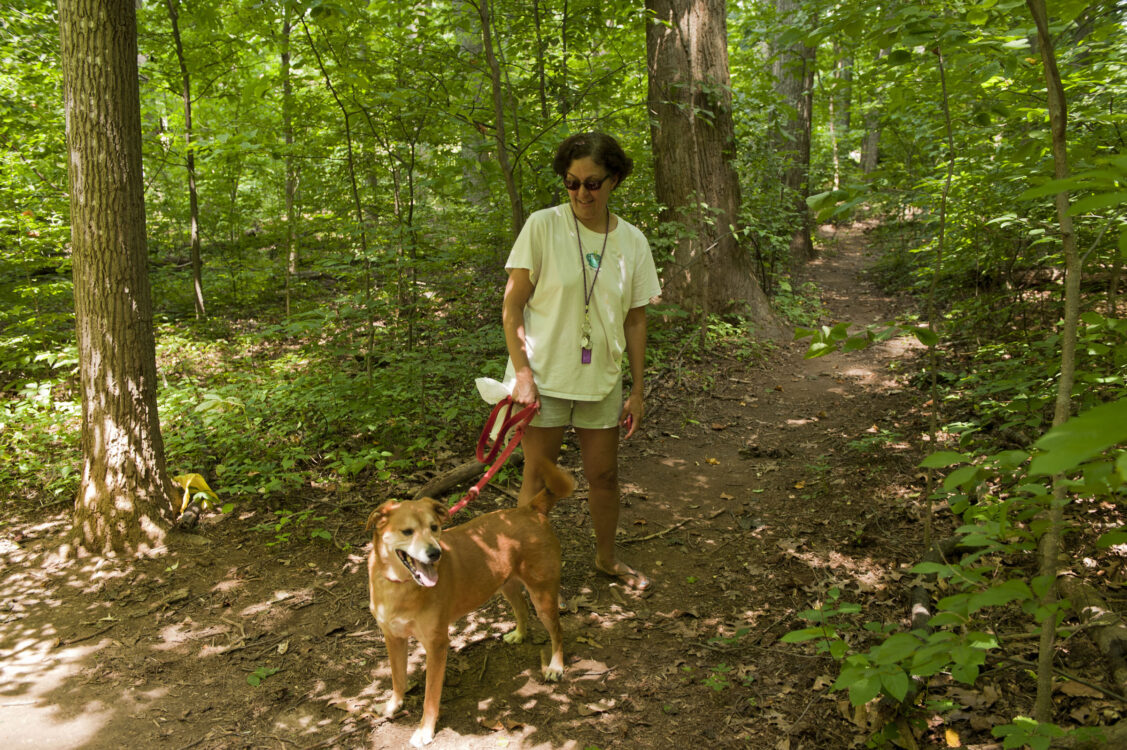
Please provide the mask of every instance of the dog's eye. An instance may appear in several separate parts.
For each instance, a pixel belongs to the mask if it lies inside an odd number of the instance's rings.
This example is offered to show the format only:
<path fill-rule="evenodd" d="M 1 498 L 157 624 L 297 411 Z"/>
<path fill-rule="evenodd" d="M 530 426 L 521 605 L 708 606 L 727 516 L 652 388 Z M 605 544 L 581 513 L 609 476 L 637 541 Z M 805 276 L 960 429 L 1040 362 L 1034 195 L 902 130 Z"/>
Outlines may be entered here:
<path fill-rule="evenodd" d="M 405 536 L 409 537 L 413 535 L 414 533 L 414 529 L 407 528 L 409 529 L 403 529 L 401 533 Z"/>
<path fill-rule="evenodd" d="M 439 524 L 432 524 L 430 528 L 432 532 L 437 532 L 439 528 Z"/>

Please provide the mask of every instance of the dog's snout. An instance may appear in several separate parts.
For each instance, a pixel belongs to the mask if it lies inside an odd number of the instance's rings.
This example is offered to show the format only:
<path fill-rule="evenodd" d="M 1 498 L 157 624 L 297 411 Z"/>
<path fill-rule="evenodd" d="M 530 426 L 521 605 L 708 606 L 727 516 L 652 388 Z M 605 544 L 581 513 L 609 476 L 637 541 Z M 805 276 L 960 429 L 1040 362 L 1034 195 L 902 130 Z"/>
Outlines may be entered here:
<path fill-rule="evenodd" d="M 440 547 L 436 546 L 427 547 L 426 554 L 428 563 L 432 563 L 437 562 L 440 558 L 442 553 Z"/>

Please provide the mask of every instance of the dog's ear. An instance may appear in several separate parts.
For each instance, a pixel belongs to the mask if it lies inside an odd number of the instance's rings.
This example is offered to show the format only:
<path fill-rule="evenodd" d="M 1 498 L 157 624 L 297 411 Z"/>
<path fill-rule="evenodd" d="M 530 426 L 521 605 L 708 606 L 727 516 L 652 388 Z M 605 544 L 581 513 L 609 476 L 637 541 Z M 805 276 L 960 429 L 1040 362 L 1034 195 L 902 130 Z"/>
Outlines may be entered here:
<path fill-rule="evenodd" d="M 431 505 L 432 510 L 438 520 L 440 525 L 444 526 L 449 519 L 448 509 L 445 504 L 437 500 L 428 497 L 427 499 Z"/>
<path fill-rule="evenodd" d="M 388 517 L 400 504 L 396 501 L 387 501 L 371 512 L 365 525 L 365 531 L 371 532 L 386 522 Z"/>

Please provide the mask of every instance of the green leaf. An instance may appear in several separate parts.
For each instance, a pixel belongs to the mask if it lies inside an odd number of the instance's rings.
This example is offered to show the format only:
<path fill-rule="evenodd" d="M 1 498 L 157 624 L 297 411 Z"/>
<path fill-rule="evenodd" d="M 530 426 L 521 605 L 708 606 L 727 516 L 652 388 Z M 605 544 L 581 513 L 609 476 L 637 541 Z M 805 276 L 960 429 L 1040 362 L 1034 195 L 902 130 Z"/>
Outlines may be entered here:
<path fill-rule="evenodd" d="M 1118 206 L 1127 203 L 1127 192 L 1117 192 L 1115 193 L 1105 193 L 1084 198 L 1072 203 L 1067 213 L 1073 216 L 1105 208 Z"/>
<path fill-rule="evenodd" d="M 909 50 L 903 49 L 895 49 L 880 61 L 890 66 L 898 66 L 912 61 L 912 54 Z"/>
<path fill-rule="evenodd" d="M 1033 598 L 1033 593 L 1025 582 L 1017 580 L 1009 580 L 997 586 L 992 587 L 984 591 L 970 596 L 968 611 L 972 613 L 989 606 L 1001 606 L 1017 600 L 1025 600 Z"/>
<path fill-rule="evenodd" d="M 897 633 L 887 639 L 874 650 L 875 663 L 886 665 L 898 664 L 909 658 L 921 646 L 918 638 L 908 633 Z"/>
<path fill-rule="evenodd" d="M 1043 452 L 1033 458 L 1030 468 L 1030 475 L 1053 475 L 1070 471 L 1102 451 L 1127 440 L 1127 398 L 1095 407 L 1046 432 L 1034 445 Z"/>
<path fill-rule="evenodd" d="M 950 473 L 944 480 L 942 485 L 945 490 L 952 491 L 970 480 L 976 477 L 979 470 L 978 466 L 971 465 L 961 467 Z"/>
<path fill-rule="evenodd" d="M 919 326 L 911 326 L 909 329 L 923 345 L 930 347 L 935 347 L 939 342 L 939 338 L 931 328 Z"/>
<path fill-rule="evenodd" d="M 910 685 L 910 680 L 908 674 L 902 670 L 897 669 L 894 671 L 890 670 L 881 674 L 881 682 L 885 692 L 891 697 L 898 702 L 903 702 L 907 695 Z"/>
<path fill-rule="evenodd" d="M 1127 544 L 1127 528 L 1121 528 L 1109 531 L 1100 536 L 1097 542 L 1097 546 L 1101 548 L 1106 548 L 1117 545 Z"/>
<path fill-rule="evenodd" d="M 919 465 L 920 468 L 944 468 L 954 465 L 964 463 L 970 460 L 969 456 L 962 453 L 951 451 L 938 451 L 926 457 Z"/>

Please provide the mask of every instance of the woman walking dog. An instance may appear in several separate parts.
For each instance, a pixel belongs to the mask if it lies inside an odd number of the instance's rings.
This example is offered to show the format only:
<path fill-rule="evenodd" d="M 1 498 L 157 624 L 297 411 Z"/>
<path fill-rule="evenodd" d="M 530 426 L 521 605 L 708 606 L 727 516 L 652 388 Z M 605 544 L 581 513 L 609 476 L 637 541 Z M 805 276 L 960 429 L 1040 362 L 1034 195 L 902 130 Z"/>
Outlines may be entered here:
<path fill-rule="evenodd" d="M 633 169 L 633 163 L 613 137 L 596 132 L 570 136 L 559 145 L 552 165 L 567 190 L 569 202 L 533 213 L 522 228 L 505 265 L 510 276 L 505 289 L 502 315 L 509 360 L 504 382 L 513 384 L 512 399 L 521 406 L 539 403 L 539 411 L 525 432 L 522 443 L 525 457 L 521 502 L 529 501 L 545 484 L 536 467 L 556 463 L 567 426 L 575 428 L 589 490 L 589 508 L 596 537 L 595 568 L 639 592 L 651 585 L 648 577 L 616 558 L 615 541 L 620 505 L 617 470 L 620 427 L 629 439 L 644 419 L 643 385 L 646 339 L 645 305 L 660 294 L 660 284 L 647 240 L 638 229 L 609 211 L 609 197 Z M 630 393 L 623 399 L 623 356 L 629 363 L 631 383 Z"/>

